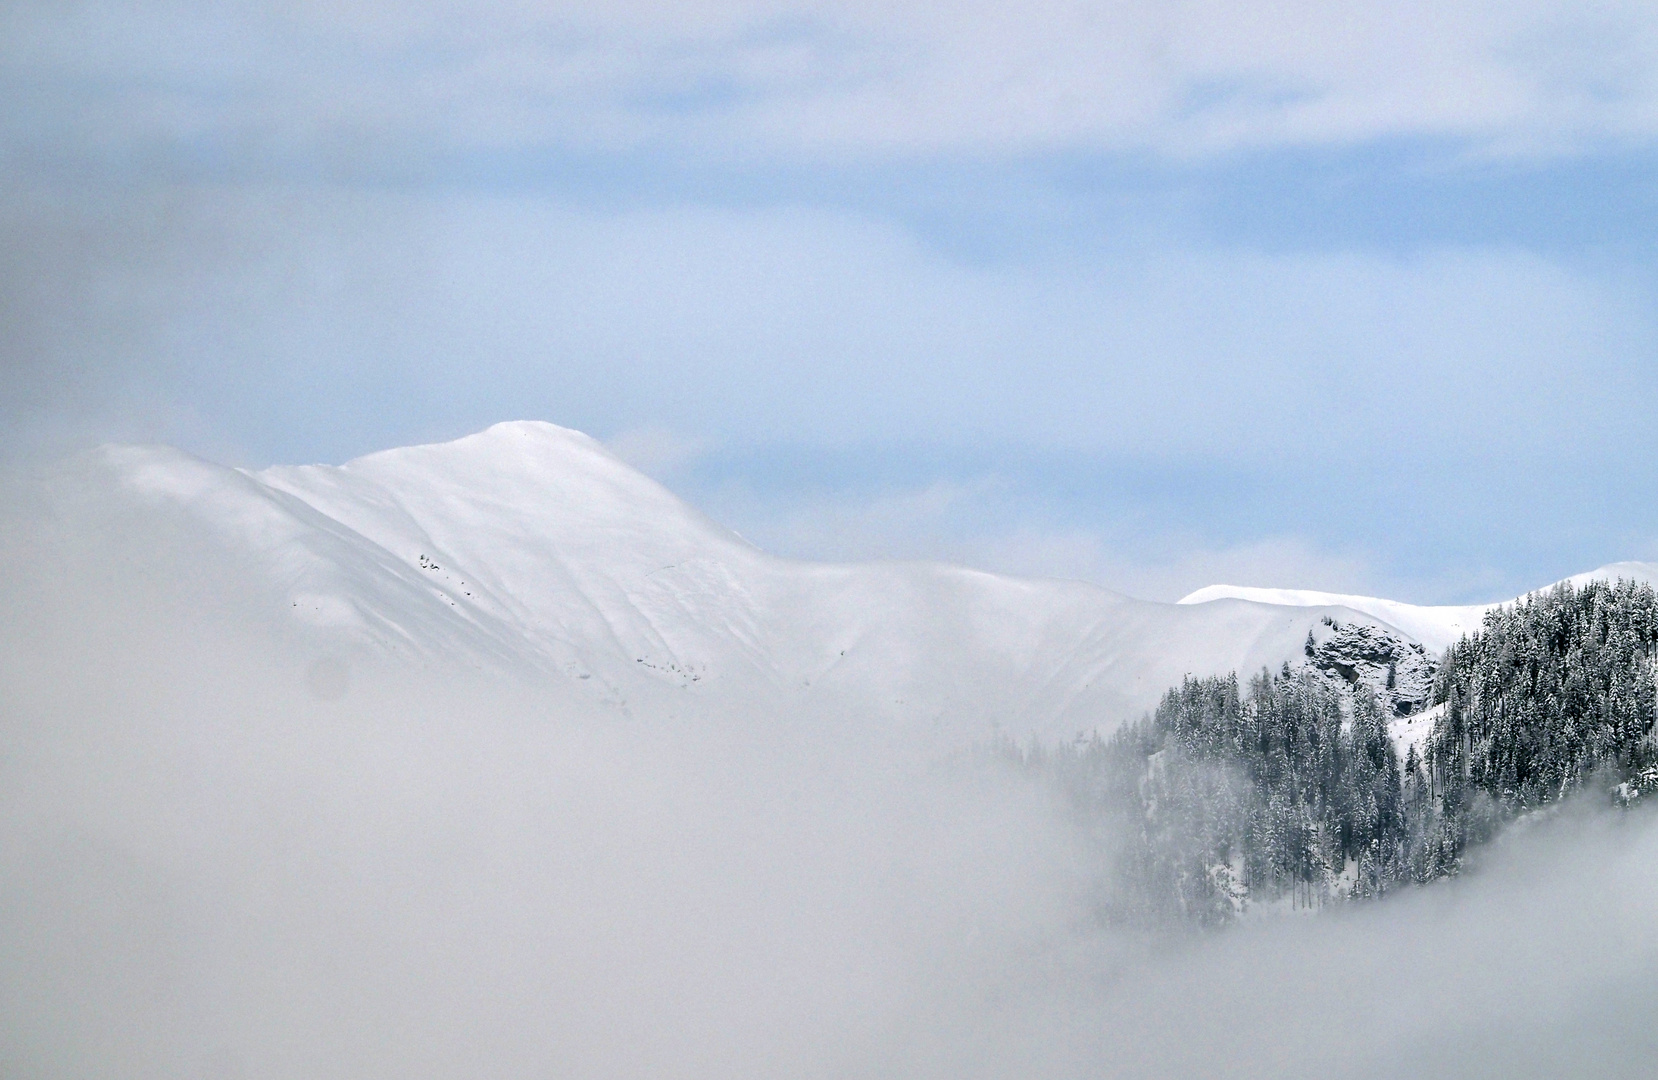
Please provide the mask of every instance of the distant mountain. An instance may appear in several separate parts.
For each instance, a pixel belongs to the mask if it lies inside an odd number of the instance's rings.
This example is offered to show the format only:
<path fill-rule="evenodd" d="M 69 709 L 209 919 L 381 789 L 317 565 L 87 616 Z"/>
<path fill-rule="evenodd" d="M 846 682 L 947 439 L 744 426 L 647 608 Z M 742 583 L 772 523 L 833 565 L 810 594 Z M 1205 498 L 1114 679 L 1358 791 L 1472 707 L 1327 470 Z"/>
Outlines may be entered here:
<path fill-rule="evenodd" d="M 1308 590 L 1248 587 L 1218 584 L 1196 590 L 1176 602 L 1182 605 L 1200 605 L 1228 599 L 1291 607 L 1343 607 L 1360 612 L 1387 623 L 1433 652 L 1441 651 L 1452 642 L 1478 628 L 1485 612 L 1492 605 L 1420 606 L 1373 597 L 1327 593 Z"/>
<path fill-rule="evenodd" d="M 816 564 L 768 556 L 629 467 L 588 436 L 546 423 L 512 422 L 452 442 L 384 451 L 340 465 L 233 470 L 163 447 L 108 446 L 60 467 L 53 490 L 78 493 L 67 504 L 126 506 L 130 546 L 164 542 L 142 522 L 183 517 L 201 540 L 248 567 L 265 608 L 322 653 L 416 664 L 444 663 L 563 680 L 598 704 L 629 714 L 718 707 L 736 701 L 787 710 L 847 710 L 973 739 L 991 730 L 1059 739 L 1137 718 L 1186 677 L 1303 663 L 1309 634 L 1321 645 L 1343 628 L 1371 627 L 1371 638 L 1423 645 L 1433 654 L 1478 622 L 1484 608 L 1423 608 L 1373 598 L 1214 586 L 1172 604 L 1138 600 L 1080 582 L 1018 579 L 932 563 Z M 1658 567 L 1622 563 L 1596 572 L 1652 579 Z"/>
<path fill-rule="evenodd" d="M 1177 602 L 1183 605 L 1204 604 L 1228 598 L 1282 606 L 1307 607 L 1343 607 L 1364 613 L 1392 626 L 1436 654 L 1460 638 L 1478 629 L 1486 612 L 1514 601 L 1454 606 L 1419 606 L 1380 598 L 1302 590 L 1247 587 L 1217 584 L 1194 591 Z M 1658 584 L 1658 563 L 1620 562 L 1564 579 L 1577 587 L 1592 581 L 1632 580 L 1641 583 Z M 1544 591 L 1556 582 L 1533 591 Z"/>

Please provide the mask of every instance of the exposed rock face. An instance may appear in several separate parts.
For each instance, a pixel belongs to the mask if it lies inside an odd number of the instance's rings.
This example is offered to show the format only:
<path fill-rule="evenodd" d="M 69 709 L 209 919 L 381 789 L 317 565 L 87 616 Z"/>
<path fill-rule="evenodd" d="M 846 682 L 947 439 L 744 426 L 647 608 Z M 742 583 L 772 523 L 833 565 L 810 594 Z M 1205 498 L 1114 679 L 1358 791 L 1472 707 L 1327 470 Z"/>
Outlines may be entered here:
<path fill-rule="evenodd" d="M 1363 687 L 1379 696 L 1395 715 L 1404 716 L 1420 711 L 1430 703 L 1436 664 L 1420 643 L 1408 641 L 1377 626 L 1358 624 L 1341 624 L 1327 617 L 1322 621 L 1329 630 L 1321 641 L 1311 634 L 1305 649 L 1308 665 L 1355 688 Z"/>

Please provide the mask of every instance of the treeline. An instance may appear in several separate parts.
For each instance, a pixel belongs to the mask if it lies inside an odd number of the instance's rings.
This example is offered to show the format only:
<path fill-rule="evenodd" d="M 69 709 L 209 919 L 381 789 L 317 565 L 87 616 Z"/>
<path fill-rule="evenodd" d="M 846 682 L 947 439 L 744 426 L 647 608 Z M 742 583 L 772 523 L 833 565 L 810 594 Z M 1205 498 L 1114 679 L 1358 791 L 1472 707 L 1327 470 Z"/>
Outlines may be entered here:
<path fill-rule="evenodd" d="M 1111 891 L 1101 901 L 1110 918 L 1223 923 L 1255 905 L 1311 906 L 1370 896 L 1457 872 L 1469 847 L 1485 840 L 1508 818 L 1593 784 L 1628 802 L 1658 789 L 1658 747 L 1654 741 L 1658 604 L 1648 585 L 1595 583 L 1578 588 L 1566 584 L 1488 614 L 1480 630 L 1447 650 L 1434 679 L 1432 732 L 1400 754 L 1388 725 L 1403 725 L 1374 691 L 1309 665 L 1261 673 L 1241 686 L 1236 676 L 1189 680 L 1169 691 L 1153 713 L 1113 734 L 1052 750 L 1029 749 L 1017 754 L 1023 765 L 1063 784 L 1112 854 Z"/>
<path fill-rule="evenodd" d="M 1423 763 L 1435 796 L 1454 804 L 1472 791 L 1486 795 L 1511 811 L 1548 803 L 1598 777 L 1617 784 L 1640 783 L 1658 760 L 1653 740 L 1655 699 L 1654 654 L 1658 639 L 1658 610 L 1651 587 L 1622 581 L 1612 584 L 1595 582 L 1578 589 L 1566 584 L 1487 615 L 1481 631 L 1446 650 L 1434 699 L 1446 708 L 1427 745 Z"/>

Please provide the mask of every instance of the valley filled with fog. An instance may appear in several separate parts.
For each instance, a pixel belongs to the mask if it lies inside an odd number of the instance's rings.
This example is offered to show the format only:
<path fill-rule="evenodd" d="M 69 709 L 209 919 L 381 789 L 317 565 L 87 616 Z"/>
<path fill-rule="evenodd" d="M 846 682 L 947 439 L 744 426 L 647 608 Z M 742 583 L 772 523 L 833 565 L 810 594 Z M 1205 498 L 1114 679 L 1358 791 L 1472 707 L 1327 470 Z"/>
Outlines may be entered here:
<path fill-rule="evenodd" d="M 1647 1018 L 1658 1008 L 1658 817 L 1592 787 L 1519 816 L 1450 875 L 1365 900 L 1269 906 L 1215 929 L 1114 919 L 1105 901 L 1127 870 L 1109 818 L 1093 816 L 1020 756 L 1141 719 L 1180 678 L 1293 663 L 1311 672 L 1348 625 L 1415 639 L 1352 603 L 1149 604 L 1074 583 L 1023 581 L 929 565 L 831 566 L 777 561 L 735 538 L 570 432 L 521 424 L 474 442 L 402 451 L 335 470 L 240 473 L 159 449 L 112 448 L 6 478 L 0 635 L 0 1071 L 20 1077 L 881 1076 L 1531 1076 L 1638 1071 L 1656 1048 Z M 1122 672 L 1151 653 L 1173 653 L 1151 689 L 1138 689 Z M 657 563 L 695 568 L 663 585 Z"/>

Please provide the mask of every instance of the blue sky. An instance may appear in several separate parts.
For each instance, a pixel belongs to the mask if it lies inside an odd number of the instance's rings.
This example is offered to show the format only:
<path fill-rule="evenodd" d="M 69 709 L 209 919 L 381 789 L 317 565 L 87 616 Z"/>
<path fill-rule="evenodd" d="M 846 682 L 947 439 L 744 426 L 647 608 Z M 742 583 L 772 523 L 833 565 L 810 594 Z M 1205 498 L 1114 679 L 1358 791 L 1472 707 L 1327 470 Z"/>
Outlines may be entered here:
<path fill-rule="evenodd" d="M 54 451 L 107 438 L 167 440 L 236 463 L 334 459 L 528 416 L 587 429 L 765 547 L 814 557 L 943 557 L 1001 570 L 1079 577 L 1165 599 L 1214 580 L 1375 591 L 1427 602 L 1492 598 L 1618 558 L 1658 558 L 1653 402 L 1658 401 L 1658 16 L 1648 4 L 912 4 L 706 3 L 589 7 L 549 3 L 213 4 L 16 4 L 0 12 L 0 185 L 2 414 L 14 452 Z"/>

